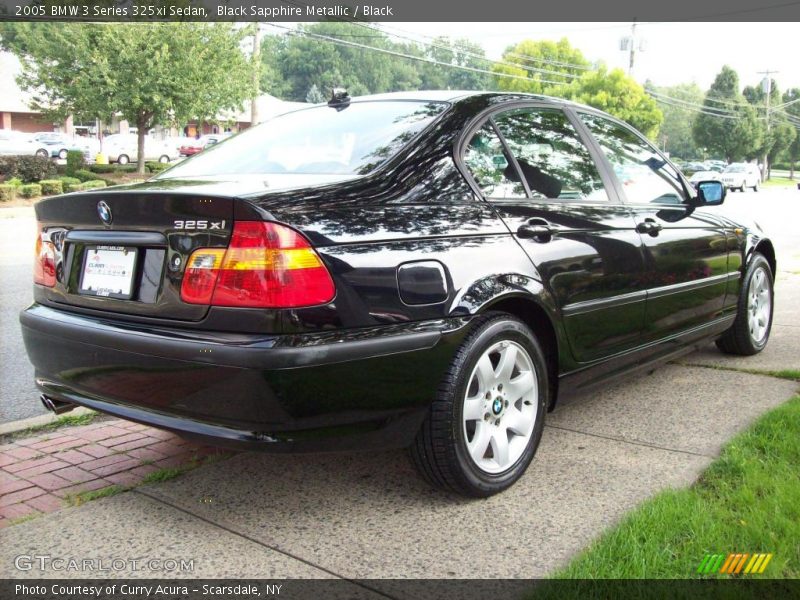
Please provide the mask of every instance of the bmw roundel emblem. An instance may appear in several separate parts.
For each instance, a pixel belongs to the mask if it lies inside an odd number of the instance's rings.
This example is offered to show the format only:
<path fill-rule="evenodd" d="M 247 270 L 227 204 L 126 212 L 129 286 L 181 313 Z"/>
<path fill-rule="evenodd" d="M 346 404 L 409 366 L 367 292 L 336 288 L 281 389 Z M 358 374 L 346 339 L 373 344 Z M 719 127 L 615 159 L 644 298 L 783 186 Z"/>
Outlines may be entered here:
<path fill-rule="evenodd" d="M 502 411 L 503 405 L 502 401 L 499 398 L 494 400 L 492 407 L 493 412 L 496 416 L 497 415 Z"/>
<path fill-rule="evenodd" d="M 100 218 L 103 223 L 107 225 L 110 225 L 113 219 L 112 211 L 109 205 L 104 201 L 100 201 L 97 205 L 97 211 Z"/>

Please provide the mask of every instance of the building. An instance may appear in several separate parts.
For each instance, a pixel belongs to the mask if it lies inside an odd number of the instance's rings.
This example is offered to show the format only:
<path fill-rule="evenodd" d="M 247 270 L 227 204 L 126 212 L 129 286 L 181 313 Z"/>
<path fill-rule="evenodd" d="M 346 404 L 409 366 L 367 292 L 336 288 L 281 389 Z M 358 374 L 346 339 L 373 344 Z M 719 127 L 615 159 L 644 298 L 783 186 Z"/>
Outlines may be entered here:
<path fill-rule="evenodd" d="M 0 129 L 11 129 L 30 133 L 44 131 L 67 131 L 72 124 L 68 122 L 54 123 L 46 118 L 40 113 L 30 108 L 31 96 L 19 88 L 16 79 L 21 70 L 21 65 L 18 59 L 12 53 L 0 52 L 0 93 Z"/>
<path fill-rule="evenodd" d="M 251 105 L 247 101 L 241 110 L 221 113 L 212 121 L 204 121 L 200 123 L 196 121 L 191 121 L 185 125 L 181 134 L 188 137 L 195 137 L 202 135 L 228 132 L 237 133 L 251 126 Z M 307 103 L 286 101 L 280 99 L 269 94 L 263 94 L 257 98 L 258 123 L 264 121 L 284 113 L 309 106 Z"/>

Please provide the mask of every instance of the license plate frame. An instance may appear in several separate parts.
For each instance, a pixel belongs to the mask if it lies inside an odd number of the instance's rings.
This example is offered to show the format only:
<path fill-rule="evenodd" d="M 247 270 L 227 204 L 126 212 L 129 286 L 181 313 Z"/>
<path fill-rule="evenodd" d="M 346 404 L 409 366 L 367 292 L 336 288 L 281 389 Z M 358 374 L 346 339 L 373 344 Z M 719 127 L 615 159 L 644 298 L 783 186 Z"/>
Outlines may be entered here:
<path fill-rule="evenodd" d="M 123 246 L 101 245 L 84 246 L 78 291 L 81 295 L 97 297 L 129 300 L 134 296 L 134 280 L 138 265 L 139 255 L 137 248 Z M 111 266 L 106 267 L 106 272 L 111 268 L 111 272 L 101 273 L 102 266 L 95 267 L 95 272 L 87 272 L 90 262 L 90 258 L 96 257 L 100 260 L 112 260 Z"/>

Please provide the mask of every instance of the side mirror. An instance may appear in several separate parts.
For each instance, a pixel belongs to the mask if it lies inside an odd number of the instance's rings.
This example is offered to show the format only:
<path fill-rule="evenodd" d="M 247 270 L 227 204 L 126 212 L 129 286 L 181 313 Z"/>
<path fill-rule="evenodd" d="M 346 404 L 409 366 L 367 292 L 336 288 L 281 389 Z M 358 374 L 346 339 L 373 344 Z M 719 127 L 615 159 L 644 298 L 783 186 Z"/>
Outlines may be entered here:
<path fill-rule="evenodd" d="M 710 180 L 699 182 L 696 187 L 697 191 L 697 204 L 703 206 L 708 206 L 719 205 L 723 203 L 726 195 L 726 186 L 720 181 Z"/>

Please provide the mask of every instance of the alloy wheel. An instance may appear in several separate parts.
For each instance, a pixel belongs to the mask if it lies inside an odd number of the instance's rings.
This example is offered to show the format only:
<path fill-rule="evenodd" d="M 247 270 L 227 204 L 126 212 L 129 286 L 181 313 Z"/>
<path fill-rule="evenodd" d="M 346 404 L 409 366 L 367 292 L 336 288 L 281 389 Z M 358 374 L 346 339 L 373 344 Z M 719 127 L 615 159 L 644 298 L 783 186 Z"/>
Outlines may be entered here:
<path fill-rule="evenodd" d="M 481 356 L 471 374 L 464 399 L 462 425 L 468 454 L 475 465 L 484 472 L 492 474 L 500 473 L 512 467 L 524 453 L 530 441 L 538 414 L 538 383 L 533 363 L 528 353 L 521 345 L 511 341 L 500 341 L 489 347 Z"/>
<path fill-rule="evenodd" d="M 769 328 L 772 301 L 769 280 L 763 267 L 760 267 L 753 272 L 750 284 L 748 302 L 748 322 L 750 334 L 754 343 L 761 344 L 766 336 Z"/>

